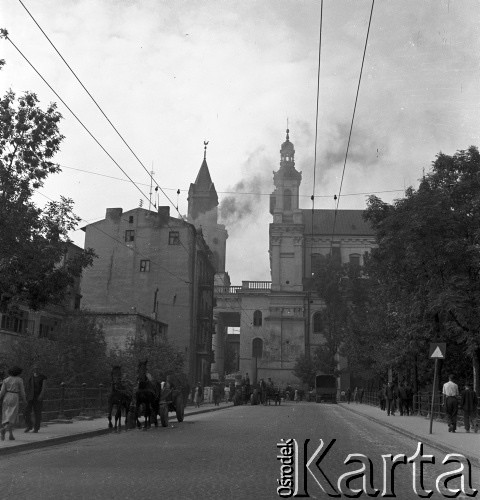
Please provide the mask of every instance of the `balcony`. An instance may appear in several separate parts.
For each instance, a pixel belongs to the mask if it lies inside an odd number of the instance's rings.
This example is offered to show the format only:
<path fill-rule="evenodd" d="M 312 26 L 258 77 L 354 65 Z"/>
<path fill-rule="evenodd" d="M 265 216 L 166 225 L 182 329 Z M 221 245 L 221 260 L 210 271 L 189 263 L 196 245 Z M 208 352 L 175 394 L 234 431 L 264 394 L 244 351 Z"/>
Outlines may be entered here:
<path fill-rule="evenodd" d="M 224 295 L 237 294 L 242 292 L 246 292 L 250 293 L 255 292 L 271 292 L 271 281 L 242 281 L 242 286 L 214 286 L 214 292 L 215 296 Z"/>

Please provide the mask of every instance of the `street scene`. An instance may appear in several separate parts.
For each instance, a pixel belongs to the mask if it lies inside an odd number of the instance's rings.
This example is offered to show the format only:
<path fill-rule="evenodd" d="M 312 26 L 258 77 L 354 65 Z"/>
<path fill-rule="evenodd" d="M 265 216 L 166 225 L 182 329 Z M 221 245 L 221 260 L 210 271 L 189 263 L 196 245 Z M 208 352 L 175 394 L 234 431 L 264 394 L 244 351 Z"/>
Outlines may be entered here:
<path fill-rule="evenodd" d="M 480 111 L 479 3 L 469 0 L 357 0 L 252 0 L 224 2 L 213 0 L 7 0 L 0 7 L 0 497 L 34 496 L 38 498 L 235 498 L 474 498 L 480 488 Z"/>

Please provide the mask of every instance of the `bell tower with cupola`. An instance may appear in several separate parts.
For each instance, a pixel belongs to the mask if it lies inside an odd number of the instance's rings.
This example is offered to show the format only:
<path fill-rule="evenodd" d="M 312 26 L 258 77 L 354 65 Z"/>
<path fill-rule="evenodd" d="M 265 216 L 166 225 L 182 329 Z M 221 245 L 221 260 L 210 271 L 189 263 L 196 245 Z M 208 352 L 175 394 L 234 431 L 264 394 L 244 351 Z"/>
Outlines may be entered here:
<path fill-rule="evenodd" d="M 280 154 L 280 167 L 278 171 L 273 172 L 275 189 L 270 196 L 270 212 L 273 217 L 273 222 L 270 226 L 270 262 L 272 282 L 272 291 L 303 291 L 303 223 L 302 212 L 299 207 L 299 188 L 303 174 L 295 169 L 295 150 L 289 136 L 290 132 L 287 128 L 285 142 L 281 145 Z"/>

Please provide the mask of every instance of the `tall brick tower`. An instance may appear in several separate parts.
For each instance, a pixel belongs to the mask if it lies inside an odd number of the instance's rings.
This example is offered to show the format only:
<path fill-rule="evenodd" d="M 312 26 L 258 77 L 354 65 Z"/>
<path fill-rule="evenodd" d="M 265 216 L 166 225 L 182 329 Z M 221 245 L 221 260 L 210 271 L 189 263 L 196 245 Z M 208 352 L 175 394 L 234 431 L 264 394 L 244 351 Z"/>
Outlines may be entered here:
<path fill-rule="evenodd" d="M 188 221 L 195 225 L 196 228 L 202 230 L 204 238 L 213 254 L 215 258 L 216 274 L 225 273 L 226 246 L 226 242 L 228 235 L 224 225 L 218 223 L 218 196 L 213 182 L 212 181 L 206 159 L 206 151 L 208 142 L 204 142 L 204 154 L 203 161 L 195 181 L 195 183 L 190 184 L 188 196 Z"/>

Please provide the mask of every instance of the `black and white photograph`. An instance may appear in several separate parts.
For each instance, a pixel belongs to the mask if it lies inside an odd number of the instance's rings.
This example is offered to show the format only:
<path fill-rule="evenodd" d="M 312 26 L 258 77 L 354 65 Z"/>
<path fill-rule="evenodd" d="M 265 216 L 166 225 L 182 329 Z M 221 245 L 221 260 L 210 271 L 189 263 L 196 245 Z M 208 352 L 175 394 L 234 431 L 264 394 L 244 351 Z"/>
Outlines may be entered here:
<path fill-rule="evenodd" d="M 1 0 L 0 17 L 0 499 L 153 499 L 398 498 L 475 498 L 480 492 L 480 3 L 474 0 Z"/>

